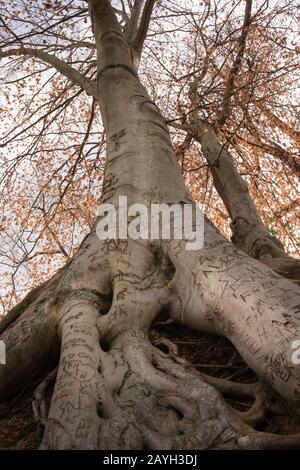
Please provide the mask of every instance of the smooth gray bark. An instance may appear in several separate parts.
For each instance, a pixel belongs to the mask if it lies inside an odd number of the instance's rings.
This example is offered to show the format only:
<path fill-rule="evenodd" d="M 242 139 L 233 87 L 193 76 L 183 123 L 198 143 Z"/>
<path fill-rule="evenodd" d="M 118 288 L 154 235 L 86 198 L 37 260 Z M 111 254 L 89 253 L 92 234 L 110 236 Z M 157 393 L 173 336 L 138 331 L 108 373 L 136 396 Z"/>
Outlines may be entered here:
<path fill-rule="evenodd" d="M 0 399 L 40 373 L 51 353 L 59 362 L 58 371 L 42 445 L 42 449 L 179 449 L 296 447 L 299 443 L 299 436 L 281 437 L 256 432 L 226 404 L 220 394 L 185 362 L 162 352 L 149 342 L 148 332 L 156 316 L 166 308 L 174 319 L 197 328 L 228 337 L 253 369 L 288 400 L 299 403 L 300 370 L 291 361 L 291 341 L 300 337 L 300 292 L 297 287 L 247 255 L 222 237 L 211 223 L 206 220 L 204 249 L 187 252 L 184 241 L 166 240 L 151 241 L 117 240 L 101 241 L 96 234 L 96 223 L 76 254 L 56 279 L 51 281 L 19 318 L 3 335 L 8 345 L 7 368 L 0 368 Z M 126 195 L 129 202 L 142 202 L 149 207 L 152 202 L 185 204 L 193 202 L 181 176 L 165 121 L 141 84 L 132 63 L 130 50 L 108 0 L 90 0 L 98 58 L 98 96 L 107 138 L 107 158 L 102 202 L 117 203 L 119 195 Z"/>
<path fill-rule="evenodd" d="M 210 167 L 214 182 L 216 188 L 225 205 L 231 219 L 232 241 L 237 247 L 244 251 L 250 256 L 260 261 L 270 267 L 276 272 L 286 277 L 291 279 L 300 285 L 300 263 L 298 259 L 291 258 L 286 254 L 283 246 L 279 240 L 271 235 L 264 223 L 250 195 L 247 184 L 237 171 L 232 156 L 224 145 L 219 142 L 214 129 L 212 125 L 207 121 L 194 116 L 185 128 L 196 138 L 201 145 L 202 150 Z"/>

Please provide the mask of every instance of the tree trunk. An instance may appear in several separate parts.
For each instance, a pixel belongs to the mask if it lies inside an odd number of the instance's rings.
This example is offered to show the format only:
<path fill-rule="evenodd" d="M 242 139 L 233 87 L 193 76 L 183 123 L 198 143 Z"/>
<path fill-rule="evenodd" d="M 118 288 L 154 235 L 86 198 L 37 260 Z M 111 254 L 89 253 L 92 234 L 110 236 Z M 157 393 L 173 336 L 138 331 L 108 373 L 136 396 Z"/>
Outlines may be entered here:
<path fill-rule="evenodd" d="M 259 260 L 281 275 L 290 279 L 300 285 L 300 263 L 298 259 L 293 259 L 286 254 L 283 246 L 279 240 L 271 235 L 260 216 L 250 195 L 247 184 L 239 174 L 236 168 L 232 157 L 228 150 L 218 140 L 213 126 L 208 122 L 195 116 L 187 126 L 188 130 L 199 142 L 210 167 L 214 182 L 216 188 L 225 205 L 231 220 L 232 237 L 231 239 L 236 246 L 252 257 Z"/>
<path fill-rule="evenodd" d="M 277 390 L 284 398 L 297 403 L 300 391 L 299 368 L 292 363 L 292 341 L 300 337 L 300 294 L 298 288 L 240 250 L 222 237 L 208 220 L 205 224 L 205 246 L 202 250 L 186 251 L 186 241 L 172 240 L 100 240 L 96 233 L 97 220 L 91 233 L 86 237 L 76 255 L 42 290 L 25 311 L 3 334 L 7 347 L 7 367 L 0 368 L 0 399 L 5 398 L 22 386 L 22 382 L 38 376 L 53 359 L 59 363 L 57 376 L 42 445 L 43 449 L 158 449 L 267 448 L 299 445 L 299 436 L 279 437 L 254 431 L 242 418 L 227 405 L 219 393 L 182 360 L 159 350 L 150 343 L 148 333 L 152 323 L 161 311 L 168 311 L 173 319 L 201 330 L 223 335 L 230 339 L 254 371 Z M 98 55 L 98 91 L 100 107 L 107 136 L 107 158 L 102 202 L 117 204 L 119 195 L 128 196 L 128 203 L 176 203 L 187 204 L 193 202 L 180 174 L 165 121 L 141 84 L 131 62 L 130 51 L 108 0 L 91 0 L 90 5 Z"/>

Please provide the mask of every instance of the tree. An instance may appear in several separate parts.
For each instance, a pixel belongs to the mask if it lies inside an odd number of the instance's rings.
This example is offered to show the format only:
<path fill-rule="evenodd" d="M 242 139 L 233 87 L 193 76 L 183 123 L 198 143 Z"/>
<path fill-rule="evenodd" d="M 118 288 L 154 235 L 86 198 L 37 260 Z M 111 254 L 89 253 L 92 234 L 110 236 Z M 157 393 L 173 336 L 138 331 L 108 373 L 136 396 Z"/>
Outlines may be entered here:
<path fill-rule="evenodd" d="M 42 448 L 60 449 L 77 448 L 105 449 L 134 448 L 263 448 L 299 446 L 299 435 L 279 436 L 255 431 L 249 424 L 249 415 L 233 411 L 216 390 L 232 390 L 233 384 L 225 380 L 200 375 L 176 355 L 170 343 L 164 342 L 165 352 L 149 342 L 149 329 L 158 315 L 165 311 L 175 321 L 198 329 L 227 337 L 258 376 L 286 400 L 297 405 L 299 398 L 299 367 L 292 362 L 293 342 L 300 337 L 299 286 L 271 270 L 273 257 L 288 259 L 294 274 L 299 262 L 285 256 L 283 245 L 270 236 L 227 150 L 221 148 L 212 125 L 192 110 L 190 120 L 186 120 L 183 111 L 180 126 L 184 128 L 188 145 L 190 137 L 199 139 L 210 166 L 215 165 L 212 175 L 233 221 L 243 218 L 251 220 L 250 233 L 239 232 L 233 239 L 242 249 L 226 239 L 209 220 L 205 218 L 205 245 L 201 250 L 187 251 L 185 240 L 100 240 L 96 233 L 97 219 L 73 256 L 65 248 L 56 235 L 52 235 L 67 262 L 52 278 L 36 288 L 6 315 L 1 325 L 2 338 L 7 346 L 7 367 L 0 368 L 0 396 L 2 400 L 18 392 L 23 382 L 41 376 L 53 361 L 59 365 L 38 388 L 34 405 L 36 413 L 45 427 Z M 194 204 L 194 200 L 183 179 L 171 141 L 166 120 L 140 81 L 137 71 L 155 2 L 151 0 L 128 2 L 128 9 L 114 8 L 109 0 L 89 0 L 89 7 L 95 45 L 88 40 L 74 43 L 97 53 L 95 82 L 93 55 L 81 58 L 80 71 L 48 51 L 59 47 L 52 39 L 61 40 L 61 32 L 53 32 L 47 53 L 37 39 L 35 48 L 23 45 L 29 35 L 12 32 L 9 25 L 3 25 L 20 47 L 12 49 L 8 38 L 1 53 L 2 58 L 17 56 L 38 58 L 68 79 L 63 98 L 55 93 L 50 109 L 42 118 L 43 123 L 26 154 L 33 154 L 43 136 L 43 152 L 46 144 L 56 145 L 45 133 L 51 120 L 60 114 L 75 96 L 69 81 L 78 86 L 93 98 L 87 129 L 83 136 L 83 143 L 72 156 L 65 185 L 59 184 L 59 203 L 63 199 L 77 166 L 94 151 L 98 156 L 99 130 L 96 147 L 90 142 L 84 154 L 83 147 L 90 138 L 98 101 L 105 131 L 107 152 L 101 202 L 118 205 L 119 196 L 127 196 L 129 204 L 136 203 Z M 224 126 L 229 118 L 236 84 L 234 77 L 242 63 L 251 15 L 251 2 L 247 1 L 244 23 L 233 65 L 225 77 L 225 93 L 217 126 Z M 51 234 L 51 222 L 55 215 L 39 195 L 35 201 Z M 51 381 L 55 381 L 49 414 L 45 413 L 43 392 Z M 190 100 L 199 92 L 199 77 L 193 73 L 188 85 Z M 234 384 L 239 393 L 255 393 L 256 387 L 248 384 Z M 58 23 L 81 17 L 84 9 L 77 9 L 75 13 L 65 13 Z M 43 8 L 70 8 L 58 2 L 47 2 Z M 47 23 L 30 36 L 47 34 L 50 28 Z M 237 183 L 244 189 L 243 200 L 237 197 Z M 52 173 L 56 176 L 65 163 L 58 162 Z M 251 250 L 256 242 L 259 250 Z M 216 165 L 216 153 L 221 154 Z"/>

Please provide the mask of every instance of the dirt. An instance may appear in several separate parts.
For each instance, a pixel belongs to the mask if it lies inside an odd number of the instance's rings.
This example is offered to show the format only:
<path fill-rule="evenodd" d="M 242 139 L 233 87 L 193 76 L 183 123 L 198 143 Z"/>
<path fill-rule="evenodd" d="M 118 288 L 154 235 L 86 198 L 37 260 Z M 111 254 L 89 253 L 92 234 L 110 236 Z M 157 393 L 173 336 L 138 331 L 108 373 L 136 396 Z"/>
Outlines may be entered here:
<path fill-rule="evenodd" d="M 38 448 L 41 438 L 32 410 L 31 401 L 31 394 L 26 393 L 25 396 L 20 397 L 13 403 L 4 405 L 6 408 L 6 414 L 4 410 L 0 414 L 0 449 L 34 449 Z"/>

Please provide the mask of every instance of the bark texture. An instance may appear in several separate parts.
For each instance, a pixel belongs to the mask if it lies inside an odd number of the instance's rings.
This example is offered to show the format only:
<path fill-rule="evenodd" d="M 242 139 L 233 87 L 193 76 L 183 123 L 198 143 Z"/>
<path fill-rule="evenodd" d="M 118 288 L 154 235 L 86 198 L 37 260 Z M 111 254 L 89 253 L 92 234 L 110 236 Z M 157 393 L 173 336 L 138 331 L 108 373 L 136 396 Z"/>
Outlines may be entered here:
<path fill-rule="evenodd" d="M 300 337 L 300 294 L 298 288 L 243 252 L 222 237 L 210 222 L 206 220 L 204 249 L 187 252 L 184 241 L 111 240 L 101 241 L 96 235 L 96 223 L 69 264 L 41 290 L 22 314 L 2 335 L 8 347 L 7 356 L 8 366 L 0 369 L 0 400 L 19 390 L 23 383 L 37 377 L 49 364 L 50 358 L 58 363 L 57 376 L 48 417 L 44 420 L 45 428 L 42 449 L 166 449 L 279 448 L 300 446 L 299 436 L 281 437 L 254 431 L 247 423 L 247 419 L 230 408 L 216 389 L 186 363 L 169 352 L 163 352 L 149 342 L 148 333 L 152 323 L 162 311 L 167 311 L 172 318 L 195 328 L 225 336 L 230 339 L 251 367 L 283 397 L 292 402 L 299 404 L 300 369 L 291 362 L 291 341 Z M 129 203 L 193 203 L 180 174 L 165 121 L 140 82 L 132 62 L 130 50 L 108 0 L 91 0 L 90 5 L 98 57 L 98 97 L 107 136 L 107 158 L 102 202 L 118 203 L 118 195 L 127 195 Z M 41 409 L 41 390 L 46 389 L 44 384 L 36 393 L 36 411 Z"/>

